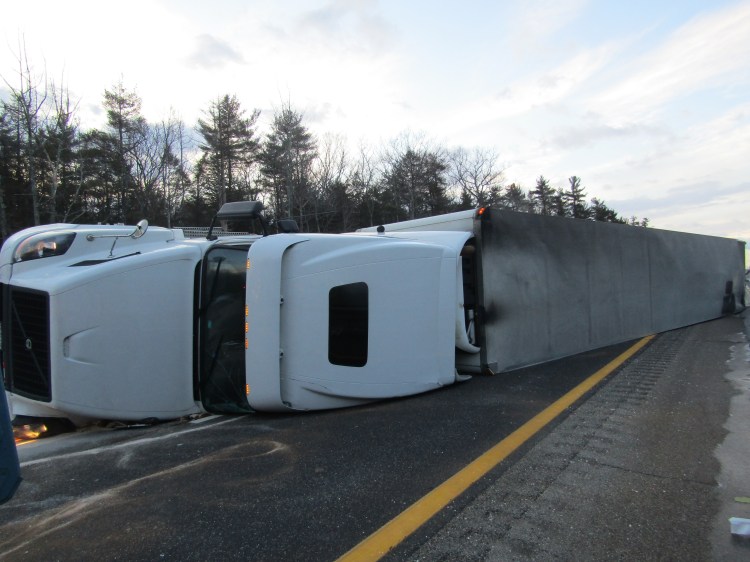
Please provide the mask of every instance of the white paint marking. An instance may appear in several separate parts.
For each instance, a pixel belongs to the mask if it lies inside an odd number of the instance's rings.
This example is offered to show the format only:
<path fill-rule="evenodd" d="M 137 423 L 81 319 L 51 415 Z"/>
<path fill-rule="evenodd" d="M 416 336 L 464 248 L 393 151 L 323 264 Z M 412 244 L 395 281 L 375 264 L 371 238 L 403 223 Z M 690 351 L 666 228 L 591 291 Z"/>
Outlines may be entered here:
<path fill-rule="evenodd" d="M 218 418 L 223 416 L 216 414 L 212 415 L 198 418 L 190 421 L 189 423 L 192 424 L 198 424 Z"/>
<path fill-rule="evenodd" d="M 42 458 L 27 461 L 20 463 L 21 468 L 53 461 L 64 458 L 70 458 L 89 455 L 94 455 L 109 451 L 160 441 L 182 436 L 186 434 L 211 428 L 241 419 L 239 416 L 230 418 L 210 425 L 201 426 L 154 437 L 148 437 L 101 447 Z"/>

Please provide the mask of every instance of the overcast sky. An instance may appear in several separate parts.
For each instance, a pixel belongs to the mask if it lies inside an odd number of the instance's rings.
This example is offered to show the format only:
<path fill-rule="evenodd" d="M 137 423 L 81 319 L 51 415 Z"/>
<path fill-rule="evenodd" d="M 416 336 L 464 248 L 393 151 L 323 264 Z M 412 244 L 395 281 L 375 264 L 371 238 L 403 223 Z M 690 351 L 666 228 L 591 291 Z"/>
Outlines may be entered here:
<path fill-rule="evenodd" d="M 362 141 L 377 147 L 407 130 L 446 146 L 491 147 L 499 153 L 507 180 L 531 189 L 540 174 L 563 188 L 569 176 L 580 175 L 589 196 L 597 196 L 625 216 L 649 217 L 654 227 L 750 239 L 750 1 L 708 1 L 464 0 L 456 1 L 356 0 L 259 2 L 248 0 L 11 1 L 0 0 L 0 76 L 14 79 L 20 38 L 36 69 L 65 84 L 79 101 L 84 129 L 102 125 L 102 93 L 120 80 L 141 97 L 146 118 L 161 121 L 171 109 L 191 126 L 212 101 L 225 94 L 236 94 L 246 109 L 260 108 L 265 118 L 288 99 L 315 134 L 339 133 L 354 143 Z"/>

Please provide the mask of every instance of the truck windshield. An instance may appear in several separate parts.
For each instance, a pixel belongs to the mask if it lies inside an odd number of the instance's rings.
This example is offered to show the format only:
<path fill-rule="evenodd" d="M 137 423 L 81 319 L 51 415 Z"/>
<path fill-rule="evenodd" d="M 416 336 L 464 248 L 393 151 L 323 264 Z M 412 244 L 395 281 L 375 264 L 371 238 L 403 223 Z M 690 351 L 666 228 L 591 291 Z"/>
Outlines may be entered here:
<path fill-rule="evenodd" d="M 199 386 L 202 403 L 208 412 L 223 414 L 251 412 L 246 395 L 244 340 L 244 315 L 247 247 L 217 247 L 208 251 L 204 259 L 201 304 L 200 339 L 200 365 Z"/>

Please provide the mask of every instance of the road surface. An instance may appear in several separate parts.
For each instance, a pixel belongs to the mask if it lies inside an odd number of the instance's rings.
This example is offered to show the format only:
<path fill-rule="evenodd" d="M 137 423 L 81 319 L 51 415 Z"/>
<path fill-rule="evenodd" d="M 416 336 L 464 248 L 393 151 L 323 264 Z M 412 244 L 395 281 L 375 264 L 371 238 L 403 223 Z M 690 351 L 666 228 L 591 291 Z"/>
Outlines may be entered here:
<path fill-rule="evenodd" d="M 750 495 L 747 457 L 750 372 L 742 317 L 735 316 L 659 335 L 578 400 L 516 445 L 505 458 L 396 543 L 382 542 L 378 531 L 420 500 L 548 408 L 638 342 L 629 343 L 494 377 L 481 377 L 426 395 L 344 410 L 304 414 L 213 417 L 125 429 L 95 427 L 19 446 L 24 481 L 13 499 L 0 507 L 0 560 L 335 560 L 349 551 L 353 559 L 367 559 L 360 542 L 372 536 L 392 560 L 633 559 L 738 560 L 750 557 L 747 543 L 729 535 L 728 516 L 750 517 L 750 506 L 733 500 Z"/>

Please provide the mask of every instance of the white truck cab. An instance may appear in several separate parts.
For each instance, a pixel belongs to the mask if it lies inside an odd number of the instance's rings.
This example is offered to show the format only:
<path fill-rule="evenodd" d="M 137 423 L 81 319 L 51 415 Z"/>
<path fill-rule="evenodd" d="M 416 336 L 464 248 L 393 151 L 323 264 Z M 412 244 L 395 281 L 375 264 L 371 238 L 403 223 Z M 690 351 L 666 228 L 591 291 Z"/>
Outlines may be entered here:
<path fill-rule="evenodd" d="M 14 416 L 66 417 L 78 422 L 94 419 L 134 420 L 170 419 L 201 412 L 232 413 L 333 408 L 422 392 L 456 382 L 455 345 L 467 347 L 464 312 L 461 253 L 472 237 L 470 232 L 335 235 L 287 233 L 216 238 L 185 239 L 181 231 L 137 226 L 52 225 L 27 229 L 9 238 L 0 252 L 0 290 L 2 294 L 2 338 L 4 382 Z M 228 203 L 217 215 L 218 220 L 258 220 L 261 207 L 255 202 Z"/>

